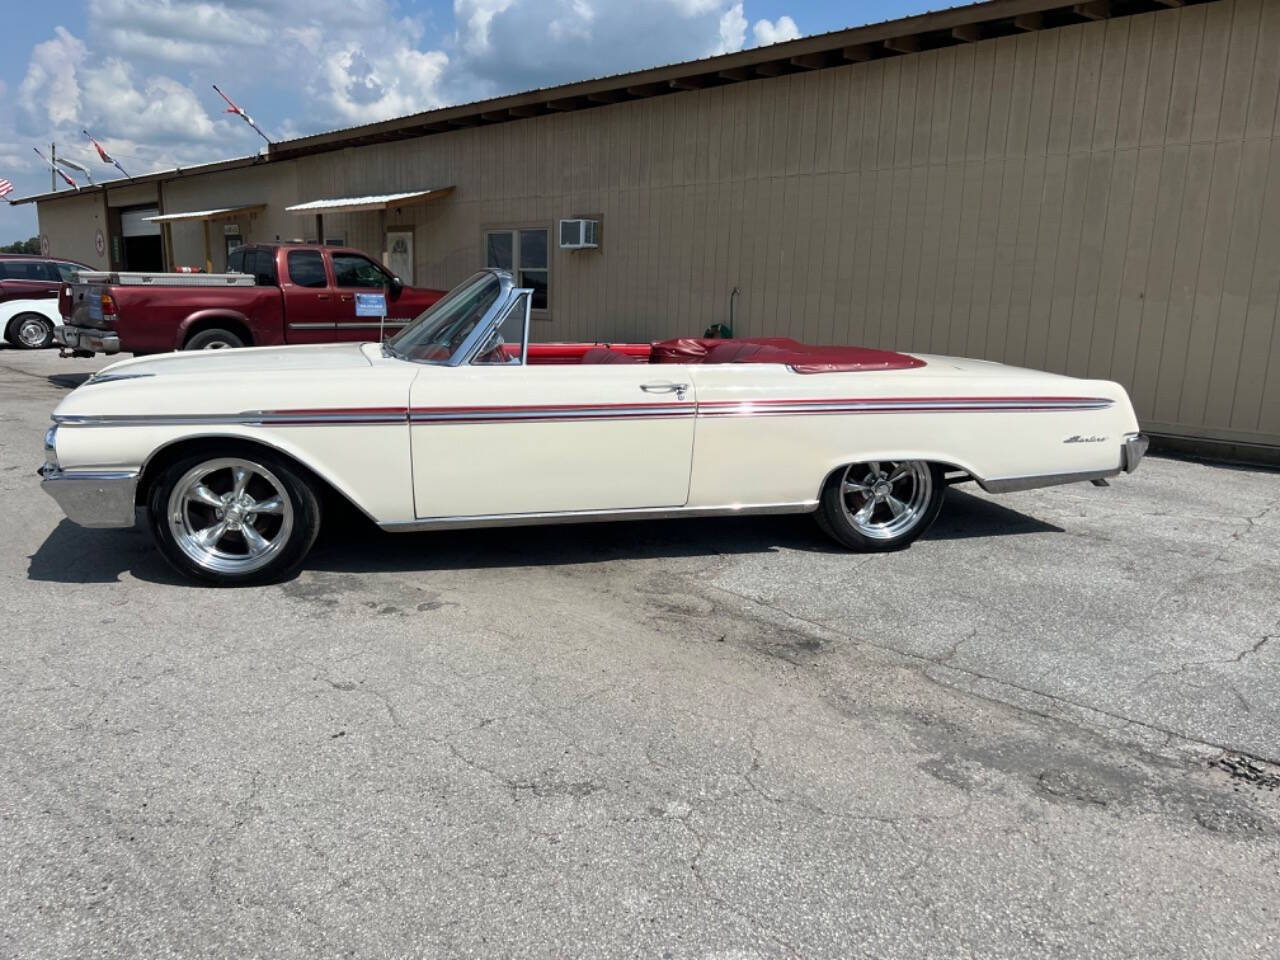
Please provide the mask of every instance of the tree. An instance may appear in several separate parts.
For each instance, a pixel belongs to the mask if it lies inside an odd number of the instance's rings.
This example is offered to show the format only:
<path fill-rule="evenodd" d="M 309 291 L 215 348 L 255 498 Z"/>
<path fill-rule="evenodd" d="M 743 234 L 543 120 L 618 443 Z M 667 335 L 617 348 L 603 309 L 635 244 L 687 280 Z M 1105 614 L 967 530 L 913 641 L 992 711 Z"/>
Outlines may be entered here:
<path fill-rule="evenodd" d="M 0 253 L 15 254 L 38 254 L 42 251 L 39 237 L 32 237 L 25 241 L 19 241 L 6 245 L 0 246 Z"/>

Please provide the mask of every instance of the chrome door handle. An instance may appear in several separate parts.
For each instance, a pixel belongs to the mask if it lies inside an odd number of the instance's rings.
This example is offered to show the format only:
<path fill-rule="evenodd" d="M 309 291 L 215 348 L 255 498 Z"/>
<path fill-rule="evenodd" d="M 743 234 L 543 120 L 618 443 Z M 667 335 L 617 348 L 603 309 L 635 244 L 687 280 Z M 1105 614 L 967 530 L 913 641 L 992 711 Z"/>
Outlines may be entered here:
<path fill-rule="evenodd" d="M 685 400 L 685 393 L 688 388 L 688 383 L 680 383 L 663 382 L 659 383 L 641 384 L 641 390 L 647 393 L 675 393 L 677 401 L 681 401 Z"/>

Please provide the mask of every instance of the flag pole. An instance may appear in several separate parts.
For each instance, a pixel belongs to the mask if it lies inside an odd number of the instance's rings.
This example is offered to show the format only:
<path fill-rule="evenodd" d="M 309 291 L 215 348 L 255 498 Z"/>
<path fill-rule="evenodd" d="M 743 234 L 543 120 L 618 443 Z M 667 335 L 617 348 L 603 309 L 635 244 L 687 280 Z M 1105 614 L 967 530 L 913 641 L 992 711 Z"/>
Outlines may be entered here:
<path fill-rule="evenodd" d="M 33 147 L 33 150 L 37 155 L 51 170 L 55 176 L 60 176 L 69 186 L 78 191 L 81 186 L 65 172 L 42 153 L 39 148 Z M 52 177 L 55 193 L 57 186 L 57 181 Z"/>

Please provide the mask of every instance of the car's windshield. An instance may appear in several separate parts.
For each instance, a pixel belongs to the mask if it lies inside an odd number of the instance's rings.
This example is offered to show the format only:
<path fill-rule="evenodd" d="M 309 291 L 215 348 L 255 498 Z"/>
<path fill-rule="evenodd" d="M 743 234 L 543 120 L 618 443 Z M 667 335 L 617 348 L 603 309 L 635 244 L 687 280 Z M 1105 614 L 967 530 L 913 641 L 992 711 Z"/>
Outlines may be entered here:
<path fill-rule="evenodd" d="M 402 359 L 424 362 L 447 363 L 453 358 L 501 294 L 501 283 L 495 274 L 485 271 L 476 274 L 456 287 L 387 342 L 387 352 Z"/>

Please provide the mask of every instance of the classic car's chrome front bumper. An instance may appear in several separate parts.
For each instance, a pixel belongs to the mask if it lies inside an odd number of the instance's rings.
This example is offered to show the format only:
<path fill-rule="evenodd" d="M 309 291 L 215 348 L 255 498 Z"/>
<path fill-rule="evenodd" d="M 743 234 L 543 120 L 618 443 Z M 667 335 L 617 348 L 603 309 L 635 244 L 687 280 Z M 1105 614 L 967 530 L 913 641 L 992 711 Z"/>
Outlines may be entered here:
<path fill-rule="evenodd" d="M 55 342 L 68 349 L 111 355 L 120 352 L 120 339 L 114 331 L 97 328 L 65 325 L 56 328 L 54 336 Z"/>
<path fill-rule="evenodd" d="M 42 478 L 42 489 L 55 499 L 68 518 L 78 525 L 90 528 L 107 528 L 132 527 L 135 523 L 135 497 L 139 474 L 135 471 L 65 471 L 56 465 L 47 463 L 39 471 Z"/>

